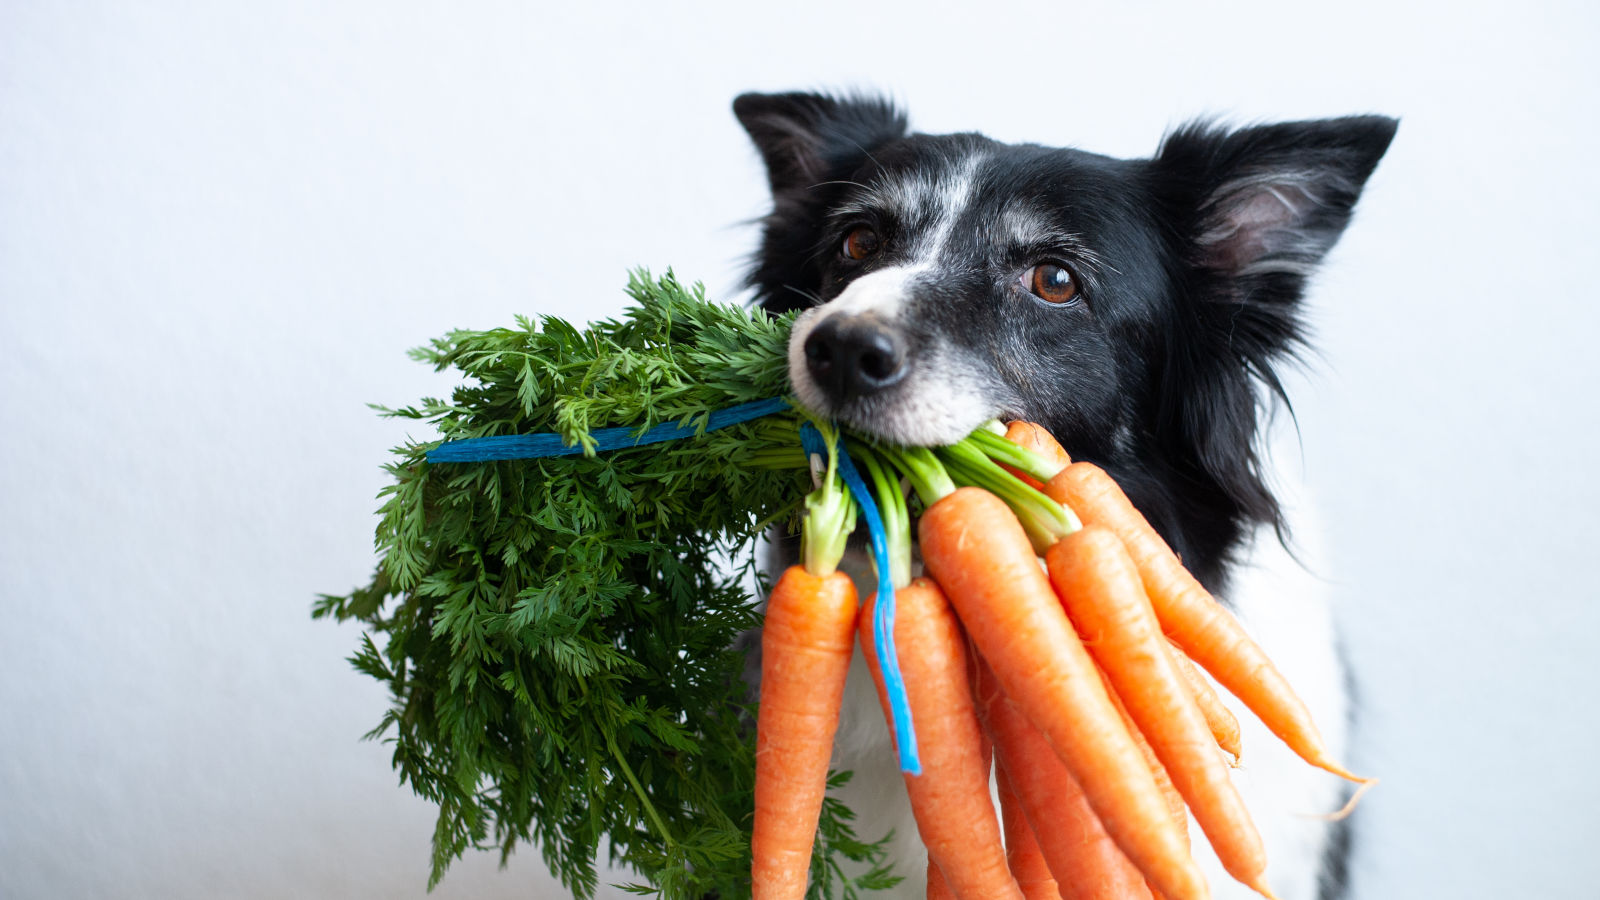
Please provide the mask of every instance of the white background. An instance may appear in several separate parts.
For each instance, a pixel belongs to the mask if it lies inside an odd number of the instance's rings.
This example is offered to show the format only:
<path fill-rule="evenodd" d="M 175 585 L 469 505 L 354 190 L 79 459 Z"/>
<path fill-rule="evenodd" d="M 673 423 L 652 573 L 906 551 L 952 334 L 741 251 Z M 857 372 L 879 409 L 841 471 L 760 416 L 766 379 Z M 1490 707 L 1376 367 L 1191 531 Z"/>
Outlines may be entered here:
<path fill-rule="evenodd" d="M 394 784 L 385 746 L 357 741 L 385 707 L 383 690 L 343 662 L 359 632 L 308 619 L 314 593 L 345 590 L 370 574 L 380 462 L 405 433 L 362 404 L 407 402 L 450 386 L 403 352 L 452 327 L 497 327 L 522 311 L 590 318 L 618 310 L 627 266 L 671 267 L 731 299 L 766 202 L 763 172 L 727 107 L 742 89 L 878 87 L 907 103 L 915 126 L 1145 155 L 1168 127 L 1199 113 L 1250 121 L 1374 111 L 1401 116 L 1400 134 L 1310 298 L 1320 356 L 1293 386 L 1304 445 L 1298 459 L 1325 512 L 1328 572 L 1361 688 L 1358 769 L 1385 777 L 1358 814 L 1355 897 L 1591 897 L 1600 882 L 1596 543 L 1600 305 L 1591 273 L 1597 245 L 1597 20 L 1592 5 L 1235 4 L 1203 11 L 1186 4 L 723 4 L 326 4 L 0 3 L 0 790 L 0 898 L 421 897 L 432 809 Z M 523 851 L 504 873 L 482 854 L 452 869 L 437 897 L 556 896 L 535 853 Z"/>

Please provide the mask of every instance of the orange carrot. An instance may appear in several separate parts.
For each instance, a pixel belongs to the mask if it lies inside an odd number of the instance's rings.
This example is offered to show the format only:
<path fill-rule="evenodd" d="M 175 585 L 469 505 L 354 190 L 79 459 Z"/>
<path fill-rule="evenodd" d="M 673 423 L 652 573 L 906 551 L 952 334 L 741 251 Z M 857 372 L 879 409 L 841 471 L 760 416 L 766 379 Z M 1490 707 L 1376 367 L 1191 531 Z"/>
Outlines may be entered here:
<path fill-rule="evenodd" d="M 1235 716 L 1223 703 L 1209 682 L 1182 650 L 1168 641 L 1167 648 L 1174 665 L 1188 688 L 1220 748 L 1232 756 L 1236 766 L 1241 754 L 1241 736 L 1239 724 Z"/>
<path fill-rule="evenodd" d="M 956 900 L 956 896 L 949 886 L 937 864 L 930 858 L 927 864 L 927 877 L 926 900 Z"/>
<path fill-rule="evenodd" d="M 851 661 L 858 604 L 852 580 L 840 571 L 816 577 L 797 564 L 786 570 L 770 595 L 762 637 L 762 677 L 756 741 L 755 810 L 752 838 L 752 888 L 754 900 L 800 900 L 804 895 L 846 676 Z"/>
<path fill-rule="evenodd" d="M 1051 461 L 1057 463 L 1063 468 L 1072 462 L 1071 457 L 1048 430 L 1035 423 L 1019 420 L 1007 423 L 1006 439 Z M 1003 463 L 1003 467 L 1036 489 L 1042 489 L 1043 485 L 1040 481 Z"/>
<path fill-rule="evenodd" d="M 1138 727 L 1103 670 L 1099 673 L 1119 716 L 1134 739 L 1161 792 L 1169 814 L 1183 835 L 1184 844 L 1188 847 L 1188 818 L 1184 800 L 1148 741 Z"/>
<path fill-rule="evenodd" d="M 969 688 L 967 655 L 961 627 L 940 589 L 930 579 L 918 578 L 896 592 L 894 635 L 921 756 L 922 774 L 904 776 L 918 830 L 931 859 L 954 894 L 963 900 L 1026 900 L 1008 870 L 998 823 L 988 789 L 988 767 L 983 759 L 982 736 Z M 876 657 L 872 625 L 874 599 L 869 601 L 858 628 L 860 642 L 886 713 L 890 708 Z"/>
<path fill-rule="evenodd" d="M 1168 815 L 1151 772 L 1115 710 L 1092 662 L 1066 617 L 1020 523 L 1003 501 L 982 489 L 962 487 L 932 504 L 920 519 L 919 531 L 925 566 L 944 588 L 1007 697 L 1039 728 L 1078 783 L 1115 843 L 1172 900 L 1207 897 L 1207 888 L 1179 830 Z M 1013 777 L 1022 777 L 1015 766 L 1007 766 Z"/>
<path fill-rule="evenodd" d="M 1266 856 L 1260 837 L 1230 778 L 1210 730 L 1174 665 L 1138 573 L 1117 535 L 1101 526 L 1089 525 L 1057 542 L 1045 555 L 1051 579 L 1072 620 L 1129 713 L 1206 834 L 1224 867 L 1237 880 L 1270 897 L 1264 878 Z"/>
<path fill-rule="evenodd" d="M 1250 638 L 1238 621 L 1199 584 L 1110 476 L 1091 463 L 1079 462 L 1067 467 L 1046 486 L 1047 495 L 1073 509 L 1086 524 L 1101 524 L 1117 534 L 1134 561 L 1161 626 L 1175 643 L 1250 709 L 1274 733 L 1307 762 L 1353 781 L 1369 781 L 1349 772 L 1331 758 L 1308 710 L 1261 648 Z"/>
<path fill-rule="evenodd" d="M 1031 724 L 1015 703 L 1004 696 L 994 675 L 983 663 L 975 699 L 981 711 L 980 716 L 995 745 L 999 770 L 1003 771 L 1063 900 L 1126 900 L 1148 897 L 1143 877 L 1110 836 L 1076 781 L 1040 731 Z"/>
<path fill-rule="evenodd" d="M 967 666 L 967 680 L 969 691 L 972 695 L 975 708 L 977 703 L 978 673 L 981 663 L 969 639 L 965 643 Z M 992 741 L 986 730 L 980 728 L 980 749 L 981 767 L 987 781 L 994 770 L 994 751 Z M 938 895 L 938 900 L 946 900 L 954 896 L 945 881 L 942 873 L 930 858 L 929 867 L 930 886 L 934 884 L 937 879 L 938 890 L 943 892 Z M 1006 831 L 1005 848 L 1008 864 L 1010 868 L 1010 836 Z M 1027 886 L 1019 881 L 1018 886 L 1022 889 L 1027 900 L 1033 900 L 1032 895 L 1028 893 Z M 931 886 L 929 900 L 935 900 Z M 1011 867 L 1013 878 L 1017 875 L 1015 868 Z M 1002 830 L 1005 831 L 1004 819 L 1002 817 Z"/>
<path fill-rule="evenodd" d="M 1189 846 L 1187 810 L 1183 799 L 1147 740 L 1141 733 L 1103 671 L 1099 670 L 1100 675 L 1122 720 L 1135 740 L 1160 789 L 1169 814 L 1182 833 L 1185 846 Z M 1154 900 L 1164 900 L 1163 895 L 1147 879 L 1146 884 Z"/>
<path fill-rule="evenodd" d="M 1010 870 L 1028 900 L 1061 900 L 1061 894 L 1021 806 L 1021 802 L 1015 793 L 1005 769 L 1001 767 L 995 771 L 1001 810 L 1002 825 L 1006 838 L 1006 854 Z"/>

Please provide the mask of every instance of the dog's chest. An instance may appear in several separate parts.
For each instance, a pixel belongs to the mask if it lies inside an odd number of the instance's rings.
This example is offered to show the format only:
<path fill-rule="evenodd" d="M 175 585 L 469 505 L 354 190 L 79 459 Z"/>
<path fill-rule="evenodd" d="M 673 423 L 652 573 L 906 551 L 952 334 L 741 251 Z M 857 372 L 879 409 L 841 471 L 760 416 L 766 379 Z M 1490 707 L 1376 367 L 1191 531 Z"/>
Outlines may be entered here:
<path fill-rule="evenodd" d="M 1345 754 L 1348 706 L 1325 587 L 1289 556 L 1270 535 L 1259 535 L 1247 563 L 1237 570 L 1230 596 L 1238 615 L 1295 686 L 1317 720 L 1335 757 Z M 1339 808 L 1346 788 L 1337 778 L 1302 763 L 1242 707 L 1233 704 L 1242 729 L 1243 758 L 1234 780 L 1261 830 L 1269 861 L 1267 876 L 1272 889 L 1283 900 L 1317 899 L 1330 826 L 1314 816 Z M 877 696 L 859 651 L 851 668 L 832 765 L 856 774 L 839 795 L 857 814 L 857 835 L 872 841 L 894 830 L 891 850 L 906 881 L 884 898 L 924 897 L 926 857 L 917 833 Z M 1253 897 L 1253 892 L 1231 880 L 1210 853 L 1205 837 L 1192 827 L 1191 842 L 1218 900 Z M 875 591 L 875 582 L 863 558 L 851 553 L 845 562 L 864 597 Z"/>

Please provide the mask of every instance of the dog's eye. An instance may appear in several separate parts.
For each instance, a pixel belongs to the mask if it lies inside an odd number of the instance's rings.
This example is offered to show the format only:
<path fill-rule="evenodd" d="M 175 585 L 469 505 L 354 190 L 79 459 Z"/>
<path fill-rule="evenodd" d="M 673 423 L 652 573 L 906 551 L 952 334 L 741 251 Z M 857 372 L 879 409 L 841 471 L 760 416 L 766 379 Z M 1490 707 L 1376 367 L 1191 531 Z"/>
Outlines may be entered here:
<path fill-rule="evenodd" d="M 1025 289 L 1041 299 L 1054 304 L 1066 303 L 1076 298 L 1078 294 L 1077 284 L 1071 272 L 1065 267 L 1056 263 L 1045 262 L 1034 265 L 1024 272 L 1021 280 Z"/>
<path fill-rule="evenodd" d="M 879 250 L 881 242 L 879 235 L 871 228 L 866 226 L 858 226 L 850 231 L 845 237 L 841 247 L 842 254 L 847 258 L 853 260 L 862 260 L 874 254 Z"/>

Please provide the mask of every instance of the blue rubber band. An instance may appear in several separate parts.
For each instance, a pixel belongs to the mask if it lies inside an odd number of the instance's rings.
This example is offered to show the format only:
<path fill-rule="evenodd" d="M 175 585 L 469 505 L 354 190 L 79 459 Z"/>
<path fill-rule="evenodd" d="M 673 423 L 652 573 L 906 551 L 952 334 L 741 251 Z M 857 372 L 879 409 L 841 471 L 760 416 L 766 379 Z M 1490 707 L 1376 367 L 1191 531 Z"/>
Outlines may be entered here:
<path fill-rule="evenodd" d="M 895 596 L 885 526 L 872 494 L 842 446 L 836 442 L 838 472 L 855 499 L 868 528 L 878 581 L 873 626 L 875 651 L 889 704 L 891 718 L 902 771 L 912 775 L 920 775 L 922 771 L 912 716 L 894 641 Z M 799 430 L 806 455 L 819 454 L 825 459 L 828 451 L 822 436 L 812 424 L 806 421 Z"/>
<path fill-rule="evenodd" d="M 836 444 L 838 472 L 856 500 L 868 528 L 879 581 L 873 626 L 875 648 L 888 699 L 902 771 L 918 776 L 922 772 L 912 717 L 893 637 L 895 598 L 885 527 L 872 494 L 840 444 Z M 426 454 L 428 463 L 482 462 L 575 455 L 584 453 L 582 444 L 566 444 L 562 435 L 555 432 L 481 437 L 444 442 Z M 602 428 L 589 432 L 598 453 L 685 438 L 788 410 L 791 405 L 782 397 L 745 403 L 710 413 L 702 429 L 671 422 L 640 432 L 630 427 Z M 828 450 L 821 434 L 810 423 L 804 423 L 799 431 L 805 453 L 827 456 Z"/>
<path fill-rule="evenodd" d="M 444 442 L 426 454 L 428 463 L 478 462 L 576 455 L 584 453 L 583 444 L 566 444 L 562 435 L 555 432 L 481 437 Z M 703 428 L 674 422 L 653 427 L 641 433 L 634 427 L 601 428 L 590 432 L 598 453 L 689 437 L 787 410 L 789 403 L 782 397 L 744 403 L 710 413 Z"/>

